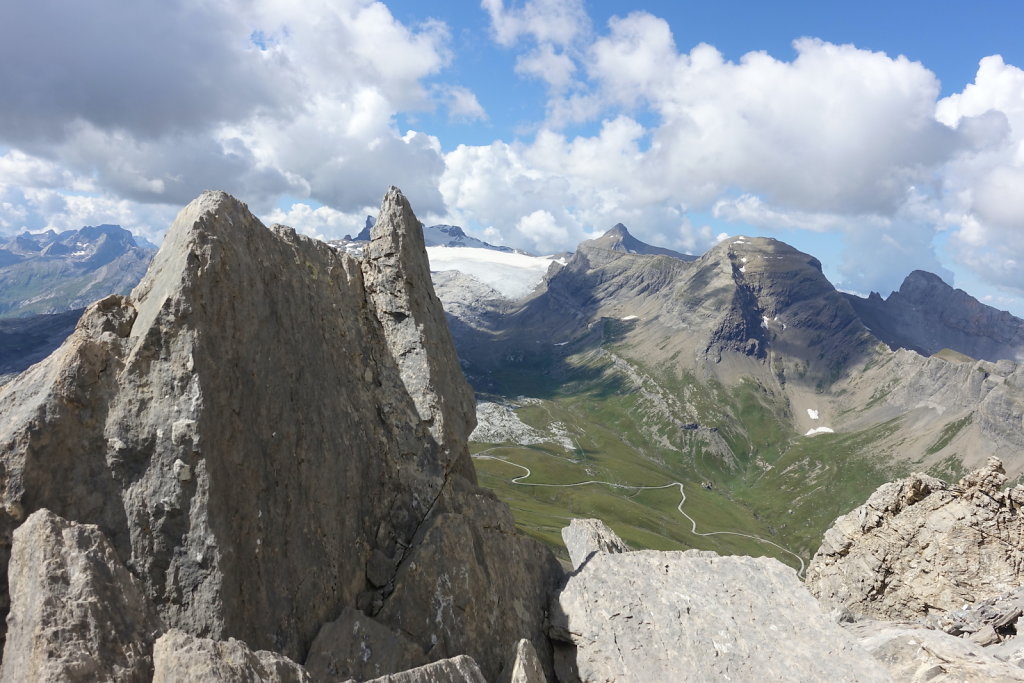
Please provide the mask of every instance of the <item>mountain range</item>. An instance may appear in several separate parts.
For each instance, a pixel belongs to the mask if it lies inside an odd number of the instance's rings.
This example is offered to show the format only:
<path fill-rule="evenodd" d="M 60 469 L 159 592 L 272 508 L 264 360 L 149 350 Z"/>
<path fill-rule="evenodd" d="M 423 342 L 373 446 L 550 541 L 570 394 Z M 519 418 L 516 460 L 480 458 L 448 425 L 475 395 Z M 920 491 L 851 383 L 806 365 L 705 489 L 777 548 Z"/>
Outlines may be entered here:
<path fill-rule="evenodd" d="M 267 229 L 236 198 L 207 192 L 182 209 L 142 281 L 127 296 L 109 295 L 91 304 L 61 347 L 0 390 L 0 639 L 0 680 L 446 681 L 735 680 L 1024 680 L 1024 640 L 1015 636 L 1022 610 L 1024 486 L 1008 481 L 1020 472 L 1021 372 L 1014 360 L 975 360 L 946 348 L 930 357 L 884 344 L 822 275 L 819 261 L 775 240 L 735 238 L 690 261 L 629 246 L 624 231 L 585 243 L 521 298 L 496 297 L 445 313 L 435 293 L 421 228 L 403 194 L 390 188 L 368 243 L 357 257 L 279 225 Z M 991 457 L 952 484 L 922 472 L 874 488 L 873 481 L 907 466 L 951 475 L 1004 446 L 1012 461 Z M 969 328 L 969 338 L 996 336 L 982 324 Z M 448 327 L 462 335 L 458 355 Z"/>
<path fill-rule="evenodd" d="M 532 294 L 514 303 L 492 298 L 468 304 L 442 281 L 436 289 L 449 311 L 449 322 L 465 371 L 483 401 L 493 405 L 476 437 L 481 478 L 512 503 L 530 532 L 554 545 L 553 531 L 565 509 L 598 509 L 626 525 L 625 540 L 646 547 L 673 547 L 678 543 L 750 553 L 767 552 L 794 563 L 787 553 L 741 537 L 696 537 L 677 529 L 658 507 L 605 486 L 549 490 L 526 486 L 517 467 L 527 467 L 534 482 L 606 481 L 621 484 L 691 482 L 695 524 L 709 530 L 730 530 L 773 540 L 807 560 L 830 522 L 862 502 L 879 484 L 917 469 L 957 477 L 994 455 L 1002 457 L 1012 478 L 1024 472 L 1024 371 L 1019 367 L 1021 320 L 985 305 L 929 275 L 915 273 L 886 301 L 876 295 L 863 299 L 840 292 L 824 277 L 819 260 L 774 239 L 737 237 L 725 240 L 698 258 L 686 260 L 637 247 L 620 225 L 601 238 L 582 243 L 563 267 L 552 269 Z M 517 431 L 533 435 L 526 445 L 512 435 Z M 488 425 L 494 418 L 504 422 L 501 430 Z"/>
<path fill-rule="evenodd" d="M 463 368 L 482 401 L 476 451 L 500 452 L 511 465 L 483 458 L 476 463 L 483 480 L 522 510 L 520 523 L 553 546 L 553 521 L 565 506 L 610 506 L 622 520 L 637 520 L 626 541 L 667 548 L 682 541 L 655 506 L 627 510 L 615 492 L 592 490 L 577 496 L 516 485 L 511 464 L 529 466 L 536 477 L 586 478 L 605 470 L 619 482 L 647 477 L 714 484 L 697 492 L 708 528 L 724 526 L 782 540 L 799 555 L 808 559 L 828 522 L 861 503 L 878 484 L 916 468 L 956 477 L 994 454 L 1003 457 L 1011 477 L 1024 471 L 1020 372 L 1016 362 L 1024 349 L 1024 321 L 981 303 L 933 275 L 916 270 L 886 300 L 876 294 L 863 298 L 835 290 L 816 259 L 774 239 L 737 237 L 726 240 L 699 257 L 646 245 L 620 224 L 562 257 L 535 257 L 475 240 L 454 226 L 432 226 L 423 231 L 433 277 Z M 18 236 L 5 250 L 10 267 L 49 267 L 56 290 L 75 279 L 85 266 L 139 262 L 149 254 L 119 228 L 104 226 L 71 233 Z M 77 315 L 24 319 L 0 330 L 6 342 L 0 371 L 15 372 L 46 355 L 69 332 Z M 735 551 L 763 550 L 737 537 L 725 543 Z M 360 236 L 333 245 L 346 252 L 366 244 Z M 562 458 L 555 469 L 537 450 Z M 721 538 L 695 542 L 721 550 Z"/>

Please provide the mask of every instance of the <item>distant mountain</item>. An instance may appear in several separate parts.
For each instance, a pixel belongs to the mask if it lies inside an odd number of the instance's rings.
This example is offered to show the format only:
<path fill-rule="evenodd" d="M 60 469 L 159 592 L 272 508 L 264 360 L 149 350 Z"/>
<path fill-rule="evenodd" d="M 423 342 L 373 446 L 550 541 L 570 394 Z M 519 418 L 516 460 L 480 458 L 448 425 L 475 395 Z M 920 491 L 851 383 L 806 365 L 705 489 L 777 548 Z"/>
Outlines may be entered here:
<path fill-rule="evenodd" d="M 436 288 L 449 311 L 454 338 L 465 372 L 488 406 L 477 412 L 483 435 L 529 433 L 529 441 L 481 441 L 504 461 L 478 461 L 480 476 L 523 512 L 519 523 L 542 539 L 565 509 L 584 504 L 576 493 L 524 488 L 510 464 L 529 470 L 533 481 L 605 481 L 651 485 L 682 481 L 709 528 L 769 538 L 808 560 L 831 521 L 859 505 L 881 484 L 911 470 L 955 478 L 994 455 L 1002 456 L 1010 476 L 1023 475 L 1024 363 L 977 360 L 985 343 L 997 357 L 1012 349 L 1019 320 L 984 306 L 924 273 L 913 273 L 891 303 L 858 299 L 836 291 L 815 258 L 775 239 L 738 237 L 723 241 L 693 261 L 660 252 L 645 253 L 620 226 L 601 237 L 583 242 L 561 268 L 552 268 L 528 298 L 489 307 L 487 297 L 446 302 L 456 288 Z M 634 542 L 672 544 L 722 550 L 726 543 L 676 531 L 655 506 L 636 505 L 642 497 L 588 490 L 586 505 L 635 530 Z M 768 552 L 793 563 L 786 553 L 752 541 L 742 552 Z M 555 458 L 538 458 L 537 444 Z"/>
<path fill-rule="evenodd" d="M 686 261 L 697 260 L 696 256 L 685 254 L 672 250 L 647 244 L 635 238 L 622 223 L 618 223 L 612 228 L 599 238 L 586 242 L 591 246 L 608 250 L 624 252 L 633 254 L 656 255 L 664 255 Z"/>
<path fill-rule="evenodd" d="M 26 232 L 0 243 L 0 317 L 13 317 L 37 314 L 58 313 L 82 307 L 111 293 L 127 293 L 142 277 L 154 252 L 152 248 L 141 246 L 129 231 L 114 225 L 100 225 L 58 233 L 52 230 L 36 234 Z"/>
<path fill-rule="evenodd" d="M 422 227 L 426 247 L 434 247 L 438 246 L 453 247 L 479 248 L 509 253 L 527 254 L 527 252 L 504 246 L 493 245 L 466 234 L 464 230 L 458 226 L 441 224 Z M 353 239 L 346 236 L 346 239 L 331 243 L 344 247 L 344 242 L 368 242 L 370 238 L 370 232 L 375 223 L 375 218 L 367 215 L 364 227 Z"/>
<path fill-rule="evenodd" d="M 985 305 L 962 290 L 951 287 L 936 275 L 916 269 L 906 278 L 897 292 L 893 292 L 885 300 L 876 292 L 865 298 L 849 294 L 844 295 L 862 320 L 876 336 L 892 348 L 907 348 L 928 356 L 945 349 L 952 349 L 973 358 L 993 361 L 1024 358 L 1024 321 L 1007 312 Z"/>

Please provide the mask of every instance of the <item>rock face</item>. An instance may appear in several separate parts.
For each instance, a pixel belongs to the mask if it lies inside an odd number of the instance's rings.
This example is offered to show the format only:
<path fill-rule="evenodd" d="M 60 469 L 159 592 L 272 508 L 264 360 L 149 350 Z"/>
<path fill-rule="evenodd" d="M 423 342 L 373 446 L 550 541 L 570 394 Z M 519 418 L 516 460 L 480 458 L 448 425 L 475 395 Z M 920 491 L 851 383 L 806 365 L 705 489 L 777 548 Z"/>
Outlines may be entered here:
<path fill-rule="evenodd" d="M 596 553 L 572 575 L 552 605 L 551 635 L 571 646 L 558 652 L 559 680 L 607 681 L 616 680 L 671 681 L 692 680 L 788 680 L 883 681 L 889 678 L 838 626 L 827 619 L 791 569 L 770 558 L 722 557 L 707 551 L 666 552 L 637 551 L 618 554 Z"/>
<path fill-rule="evenodd" d="M 892 348 L 906 348 L 930 355 L 948 347 L 971 357 L 995 362 L 1002 359 L 1019 360 L 1024 352 L 1024 321 L 1007 312 L 983 304 L 962 290 L 952 288 L 936 275 L 918 270 L 908 275 L 898 291 L 883 299 L 876 293 L 866 299 L 848 294 L 844 295 L 873 333 Z"/>
<path fill-rule="evenodd" d="M 8 571 L 11 600 L 7 637 L 0 674 L 0 681 L 149 681 L 152 675 L 151 647 L 162 628 L 156 611 L 143 594 L 142 586 L 124 567 L 111 545 L 96 526 L 71 523 L 44 509 L 34 513 L 15 531 L 12 555 Z"/>
<path fill-rule="evenodd" d="M 350 679 L 365 680 L 421 666 L 428 661 L 422 649 L 402 636 L 355 609 L 345 608 L 338 619 L 323 626 L 313 643 L 305 663 L 306 667 L 317 681 L 342 681 Z"/>
<path fill-rule="evenodd" d="M 967 475 L 955 487 L 922 474 L 881 486 L 863 506 L 836 520 L 808 568 L 807 587 L 823 601 L 848 608 L 851 612 L 888 620 L 911 620 L 1002 594 L 1021 584 L 1024 567 L 1024 523 L 1020 511 L 1024 504 L 1024 486 L 1003 489 L 1007 479 L 1000 461 L 992 457 L 986 466 Z"/>
<path fill-rule="evenodd" d="M 29 514 L 45 506 L 66 519 L 99 526 L 167 626 L 197 637 L 238 640 L 302 661 L 319 629 L 350 607 L 374 614 L 387 628 L 404 630 L 431 660 L 468 652 L 492 678 L 503 668 L 508 648 L 521 637 L 532 638 L 542 653 L 543 596 L 560 580 L 557 564 L 550 552 L 515 533 L 506 507 L 477 487 L 465 440 L 473 425 L 473 397 L 462 376 L 431 284 L 419 226 L 405 198 L 394 188 L 386 196 L 366 255 L 360 261 L 282 226 L 265 229 L 240 202 L 223 193 L 206 193 L 181 211 L 144 279 L 129 297 L 112 296 L 90 306 L 63 347 L 0 390 L 0 561 L 5 566 L 13 530 Z M 495 578 L 520 562 L 514 591 Z M 459 608 L 459 620 L 434 619 L 432 615 Z"/>

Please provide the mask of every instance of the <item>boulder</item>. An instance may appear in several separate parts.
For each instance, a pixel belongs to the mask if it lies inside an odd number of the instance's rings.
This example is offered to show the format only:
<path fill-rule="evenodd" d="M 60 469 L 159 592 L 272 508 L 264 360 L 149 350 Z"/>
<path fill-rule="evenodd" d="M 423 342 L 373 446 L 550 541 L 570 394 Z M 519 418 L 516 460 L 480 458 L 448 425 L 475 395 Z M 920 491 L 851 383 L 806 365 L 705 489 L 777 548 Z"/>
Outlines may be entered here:
<path fill-rule="evenodd" d="M 189 683 L 205 681 L 223 683 L 310 683 L 314 680 L 304 668 L 284 656 L 268 651 L 253 651 L 244 642 L 234 639 L 219 641 L 191 636 L 177 629 L 172 629 L 157 640 L 153 651 L 154 667 L 153 683 Z"/>
<path fill-rule="evenodd" d="M 374 679 L 366 683 L 487 683 L 477 664 L 470 656 L 460 655 L 452 658 L 440 660 L 424 666 Z"/>
<path fill-rule="evenodd" d="M 629 551 L 623 541 L 602 521 L 598 519 L 573 519 L 568 527 L 564 527 L 561 532 L 562 538 L 569 553 L 573 569 L 578 570 L 594 553 L 621 553 Z"/>
<path fill-rule="evenodd" d="M 682 552 L 637 551 L 619 554 L 596 554 L 568 579 L 564 588 L 552 604 L 551 636 L 570 646 L 556 653 L 571 660 L 556 663 L 561 681 L 573 676 L 582 681 L 630 680 L 657 681 L 711 680 L 787 680 L 884 681 L 889 677 L 840 627 L 827 619 L 792 569 L 770 558 L 722 557 L 710 552 L 693 550 Z"/>
<path fill-rule="evenodd" d="M 956 486 L 920 473 L 880 487 L 865 504 L 837 520 L 828 531 L 807 572 L 807 587 L 826 603 L 845 607 L 855 614 L 892 621 L 911 620 L 952 610 L 1008 592 L 1022 584 L 1024 569 L 1024 518 L 1019 511 L 1024 507 L 1024 486 L 1003 489 L 1007 479 L 1000 460 L 991 457 L 986 466 L 965 476 Z"/>
<path fill-rule="evenodd" d="M 39 681 L 150 681 L 153 669 L 151 652 L 154 640 L 163 629 L 156 612 L 145 596 L 141 584 L 127 571 L 108 540 L 96 526 L 68 522 L 44 508 L 33 513 L 14 533 L 11 559 L 8 571 L 11 600 L 7 636 L 0 673 L 0 682 Z"/>
<path fill-rule="evenodd" d="M 1024 669 L 998 659 L 987 649 L 972 641 L 914 625 L 879 622 L 862 622 L 847 627 L 851 633 L 858 636 L 860 644 L 887 669 L 893 680 L 901 681 L 945 683 L 960 683 L 964 681 L 1024 681 Z"/>

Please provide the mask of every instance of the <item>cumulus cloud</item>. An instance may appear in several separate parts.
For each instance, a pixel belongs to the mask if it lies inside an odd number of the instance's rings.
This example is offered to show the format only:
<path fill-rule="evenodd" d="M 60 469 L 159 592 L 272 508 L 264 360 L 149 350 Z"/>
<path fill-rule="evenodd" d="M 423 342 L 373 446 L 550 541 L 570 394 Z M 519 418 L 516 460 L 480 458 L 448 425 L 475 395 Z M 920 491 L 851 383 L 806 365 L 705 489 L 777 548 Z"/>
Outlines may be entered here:
<path fill-rule="evenodd" d="M 511 5 L 507 7 L 504 0 L 482 0 L 481 5 L 488 13 L 496 42 L 506 46 L 511 46 L 524 36 L 530 37 L 539 44 L 548 44 L 561 47 L 569 46 L 582 34 L 589 30 L 590 21 L 581 0 L 527 0 L 517 7 Z"/>
<path fill-rule="evenodd" d="M 482 0 L 481 5 L 489 15 L 493 35 L 497 43 L 510 48 L 522 42 L 532 46 L 527 52 L 518 56 L 515 69 L 518 74 L 543 80 L 556 92 L 562 92 L 572 84 L 576 65 L 572 56 L 577 50 L 578 45 L 590 32 L 590 20 L 581 0 L 527 0 L 519 6 L 506 6 L 505 0 Z"/>
<path fill-rule="evenodd" d="M 395 19 L 384 4 L 367 0 L 315 0 L 298 5 L 280 0 L 163 3 L 147 0 L 126 6 L 109 0 L 84 5 L 66 0 L 47 0 L 35 3 L 5 3 L 0 9 L 0 144 L 13 152 L 0 160 L 36 174 L 24 186 L 45 188 L 86 178 L 95 194 L 142 203 L 183 204 L 208 187 L 224 189 L 246 198 L 258 210 L 269 210 L 278 195 L 304 196 L 344 211 L 376 202 L 386 186 L 399 183 L 417 205 L 434 211 L 443 208 L 436 183 L 444 164 L 436 137 L 396 128 L 395 114 L 435 109 L 439 91 L 453 117 L 478 118 L 485 115 L 470 90 L 453 86 L 427 87 L 424 80 L 438 74 L 451 60 L 447 26 L 434 20 L 410 28 Z M 0 168 L 0 176 L 15 170 Z"/>
<path fill-rule="evenodd" d="M 341 238 L 346 235 L 353 236 L 364 228 L 366 215 L 376 215 L 377 211 L 376 207 L 365 207 L 362 211 L 342 212 L 327 206 L 314 207 L 306 202 L 295 202 L 287 210 L 276 208 L 261 218 L 266 225 L 281 224 L 294 228 L 301 233 L 321 240 Z"/>
<path fill-rule="evenodd" d="M 840 233 L 844 241 L 843 262 L 837 266 L 846 286 L 864 291 L 896 286 L 910 268 L 925 268 L 947 276 L 935 248 L 936 231 L 953 230 L 949 244 L 959 260 L 990 281 L 1023 288 L 1016 258 L 1000 258 L 992 249 L 1007 245 L 1017 254 L 1024 246 L 1024 171 L 1024 72 L 994 56 L 981 61 L 976 81 L 962 92 L 939 101 L 939 80 L 923 65 L 905 58 L 804 37 L 793 42 L 797 57 L 785 61 L 757 51 L 732 62 L 706 43 L 682 53 L 666 21 L 644 11 L 613 18 L 600 36 L 576 32 L 560 39 L 573 50 L 546 49 L 529 27 L 529 2 L 513 12 L 498 0 L 486 0 L 497 41 L 522 49 L 516 68 L 522 76 L 552 75 L 546 122 L 531 142 L 458 150 L 449 156 L 441 187 L 447 203 L 525 247 L 539 238 L 537 232 L 522 233 L 522 220 L 540 209 L 557 219 L 569 241 L 616 216 L 642 237 L 662 236 L 682 249 L 706 246 L 712 238 L 686 227 L 690 211 L 706 211 L 717 219 L 765 229 Z M 479 170 L 494 183 L 515 183 L 515 197 L 492 191 L 485 207 L 454 189 Z M 567 126 L 604 120 L 599 132 L 569 138 L 559 131 Z M 572 246 L 548 242 L 549 249 Z"/>
<path fill-rule="evenodd" d="M 488 117 L 486 112 L 474 93 L 467 88 L 460 86 L 445 86 L 441 90 L 446 100 L 450 120 L 457 121 L 486 121 Z"/>

